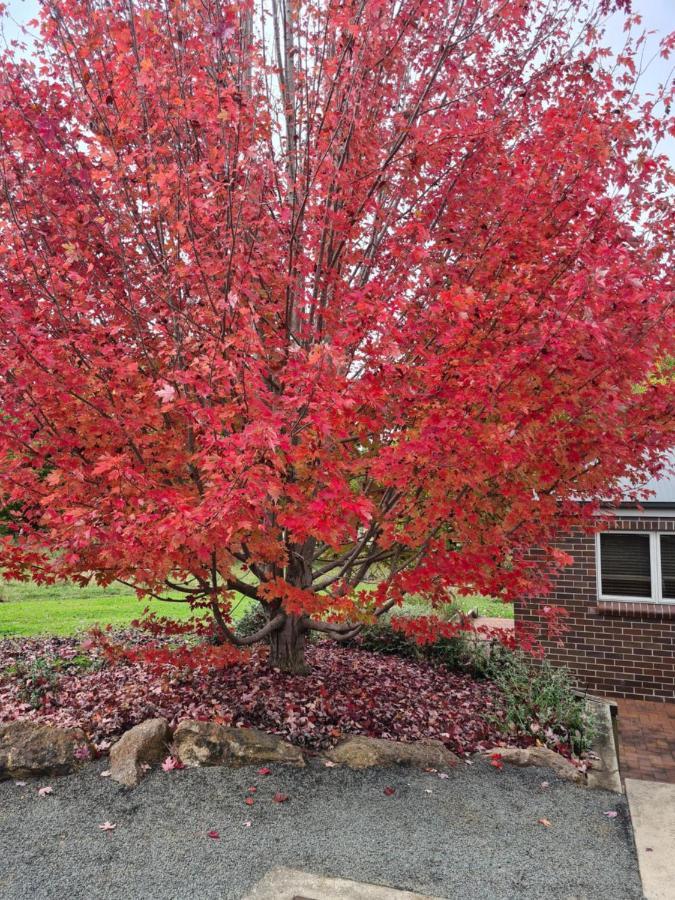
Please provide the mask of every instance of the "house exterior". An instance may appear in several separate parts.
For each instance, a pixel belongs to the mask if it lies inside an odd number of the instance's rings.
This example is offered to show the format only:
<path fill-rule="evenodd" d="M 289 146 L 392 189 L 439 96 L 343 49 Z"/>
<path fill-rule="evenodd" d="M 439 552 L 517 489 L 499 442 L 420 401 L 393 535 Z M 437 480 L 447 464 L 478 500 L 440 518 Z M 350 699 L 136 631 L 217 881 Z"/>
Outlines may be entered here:
<path fill-rule="evenodd" d="M 542 639 L 547 656 L 552 663 L 565 666 L 573 673 L 579 687 L 600 695 L 675 703 L 675 475 L 669 475 L 647 485 L 654 495 L 639 504 L 627 502 L 614 509 L 612 520 L 602 532 L 594 535 L 575 533 L 563 535 L 556 545 L 573 557 L 573 563 L 558 575 L 552 595 L 515 603 L 515 620 L 540 626 L 537 609 L 547 603 L 564 607 L 570 613 L 566 623 L 569 629 L 561 642 Z"/>

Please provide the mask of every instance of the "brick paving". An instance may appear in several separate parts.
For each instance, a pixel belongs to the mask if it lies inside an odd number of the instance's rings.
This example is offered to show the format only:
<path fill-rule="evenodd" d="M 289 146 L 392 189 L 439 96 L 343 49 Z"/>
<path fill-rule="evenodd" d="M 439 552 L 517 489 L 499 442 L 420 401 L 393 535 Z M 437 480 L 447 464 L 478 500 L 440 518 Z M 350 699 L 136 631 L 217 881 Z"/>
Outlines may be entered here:
<path fill-rule="evenodd" d="M 675 784 L 675 703 L 662 703 L 629 699 L 621 699 L 616 701 L 618 708 L 619 752 L 622 779 L 629 778 L 665 782 Z"/>

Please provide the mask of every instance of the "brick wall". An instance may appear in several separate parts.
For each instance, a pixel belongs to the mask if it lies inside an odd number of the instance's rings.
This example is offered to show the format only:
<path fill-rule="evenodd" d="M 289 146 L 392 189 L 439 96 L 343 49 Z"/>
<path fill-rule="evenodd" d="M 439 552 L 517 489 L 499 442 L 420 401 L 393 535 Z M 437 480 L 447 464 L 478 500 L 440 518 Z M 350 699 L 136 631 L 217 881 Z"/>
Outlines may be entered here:
<path fill-rule="evenodd" d="M 565 607 L 570 615 L 566 622 L 570 631 L 562 637 L 563 646 L 544 640 L 548 658 L 553 663 L 567 666 L 573 673 L 579 686 L 593 693 L 616 697 L 627 697 L 660 701 L 675 701 L 675 604 L 656 604 L 598 600 L 596 583 L 595 536 L 575 533 L 567 536 L 558 543 L 559 547 L 574 557 L 574 563 L 563 571 L 556 582 L 554 592 L 544 598 L 516 603 L 515 614 L 517 620 L 540 625 L 536 609 L 546 603 Z M 611 530 L 675 532 L 675 518 L 656 518 L 645 516 L 618 516 L 611 526 Z"/>

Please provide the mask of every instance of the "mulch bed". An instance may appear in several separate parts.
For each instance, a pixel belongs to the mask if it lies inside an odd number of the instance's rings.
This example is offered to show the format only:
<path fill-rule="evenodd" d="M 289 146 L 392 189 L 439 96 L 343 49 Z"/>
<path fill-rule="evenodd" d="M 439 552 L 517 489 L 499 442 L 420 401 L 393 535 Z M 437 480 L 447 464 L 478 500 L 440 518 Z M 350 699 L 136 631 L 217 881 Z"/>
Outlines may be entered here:
<path fill-rule="evenodd" d="M 193 671 L 170 669 L 158 673 L 141 664 L 123 662 L 86 672 L 65 662 L 83 652 L 78 638 L 0 640 L 0 723 L 20 718 L 65 726 L 81 726 L 101 748 L 132 726 L 150 717 L 165 717 L 173 726 L 182 719 L 204 719 L 227 725 L 258 727 L 313 751 L 328 748 L 350 733 L 406 741 L 428 738 L 440 739 L 453 752 L 466 755 L 506 741 L 498 728 L 499 692 L 496 685 L 429 665 L 322 642 L 307 650 L 310 676 L 288 676 L 266 666 L 266 648 L 256 649 L 248 662 L 206 674 Z M 38 658 L 62 660 L 54 687 L 47 690 L 37 710 L 22 695 L 22 680 L 11 673 L 17 663 L 30 663 Z M 508 743 L 529 743 L 514 737 Z"/>

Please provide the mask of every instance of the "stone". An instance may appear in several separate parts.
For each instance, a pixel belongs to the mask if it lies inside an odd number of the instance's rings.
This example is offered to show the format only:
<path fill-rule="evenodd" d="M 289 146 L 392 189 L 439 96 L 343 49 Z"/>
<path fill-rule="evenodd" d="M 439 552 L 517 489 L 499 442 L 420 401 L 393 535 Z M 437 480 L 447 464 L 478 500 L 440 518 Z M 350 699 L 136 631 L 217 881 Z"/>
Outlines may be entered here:
<path fill-rule="evenodd" d="M 558 777 L 579 784 L 584 784 L 586 780 L 585 775 L 563 756 L 546 747 L 530 747 L 526 748 L 510 747 L 496 747 L 490 750 L 484 751 L 483 755 L 488 757 L 499 753 L 502 762 L 522 767 L 529 766 L 545 767 L 553 770 Z"/>
<path fill-rule="evenodd" d="M 295 870 L 282 867 L 271 869 L 246 897 L 245 900 L 441 900 L 441 898 L 400 890 L 387 886 L 352 881 L 347 879 L 327 877 L 302 870 Z"/>
<path fill-rule="evenodd" d="M 94 750 L 85 733 L 79 728 L 66 729 L 42 723 L 37 723 L 24 720 L 18 720 L 0 726 L 0 779 L 36 777 L 69 774 L 81 767 L 93 756 Z"/>
<path fill-rule="evenodd" d="M 408 765 L 424 769 L 429 768 L 451 768 L 460 762 L 459 758 L 445 747 L 441 741 L 426 739 L 411 743 L 398 742 L 358 735 L 349 737 L 324 755 L 330 760 L 353 769 L 363 769 L 377 766 Z"/>
<path fill-rule="evenodd" d="M 234 767 L 267 763 L 281 763 L 301 767 L 306 764 L 301 750 L 280 738 L 254 728 L 235 728 L 202 721 L 184 721 L 179 723 L 174 734 L 174 753 L 188 767 L 225 765 Z"/>
<path fill-rule="evenodd" d="M 145 775 L 144 765 L 151 766 L 162 761 L 168 753 L 168 747 L 170 740 L 170 731 L 167 721 L 161 717 L 147 720 L 135 726 L 125 733 L 110 749 L 110 777 L 117 782 L 128 787 L 136 786 Z"/>

